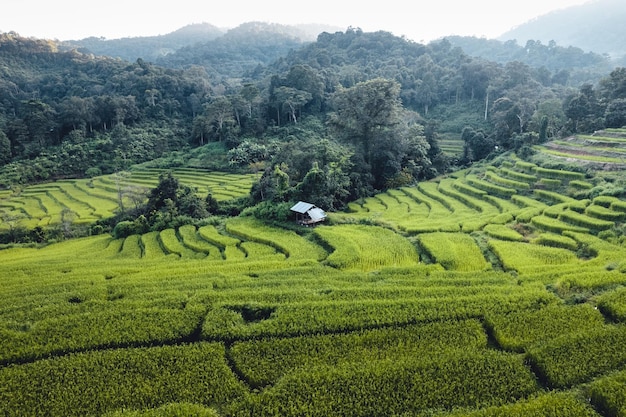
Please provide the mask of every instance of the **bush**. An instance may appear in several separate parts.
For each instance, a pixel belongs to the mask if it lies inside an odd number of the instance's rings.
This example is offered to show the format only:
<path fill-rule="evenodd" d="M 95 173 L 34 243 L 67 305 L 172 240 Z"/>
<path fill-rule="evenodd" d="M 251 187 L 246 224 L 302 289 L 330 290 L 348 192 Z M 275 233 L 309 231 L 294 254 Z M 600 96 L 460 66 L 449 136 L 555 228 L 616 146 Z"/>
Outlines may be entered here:
<path fill-rule="evenodd" d="M 113 229 L 112 234 L 115 239 L 124 238 L 136 234 L 141 234 L 145 233 L 149 231 L 149 227 L 147 219 L 142 215 L 134 220 L 127 220 L 117 223 Z"/>
<path fill-rule="evenodd" d="M 292 215 L 290 209 L 293 204 L 291 203 L 280 203 L 265 201 L 243 210 L 242 215 L 245 216 L 252 216 L 260 220 L 284 221 L 288 221 Z"/>
<path fill-rule="evenodd" d="M 112 234 L 115 239 L 124 238 L 136 233 L 135 231 L 136 229 L 134 221 L 122 221 L 117 223 L 112 232 Z"/>
<path fill-rule="evenodd" d="M 102 175 L 102 171 L 100 168 L 96 167 L 90 167 L 92 168 L 88 168 L 85 172 L 85 176 L 89 178 L 93 178 Z"/>

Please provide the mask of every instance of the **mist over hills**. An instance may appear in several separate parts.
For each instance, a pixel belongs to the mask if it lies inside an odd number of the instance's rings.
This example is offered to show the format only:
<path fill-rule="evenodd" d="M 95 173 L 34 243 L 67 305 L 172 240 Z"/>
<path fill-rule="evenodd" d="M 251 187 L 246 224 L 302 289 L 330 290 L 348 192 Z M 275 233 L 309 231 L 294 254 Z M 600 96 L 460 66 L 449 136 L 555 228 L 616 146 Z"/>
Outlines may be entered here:
<path fill-rule="evenodd" d="M 269 44 L 282 44 L 286 40 L 294 46 L 315 41 L 318 34 L 327 31 L 334 32 L 346 29 L 320 24 L 283 25 L 274 23 L 256 22 L 248 22 L 231 29 L 222 28 L 205 22 L 185 26 L 173 32 L 164 35 L 140 37 L 128 37 L 117 39 L 107 39 L 99 37 L 91 37 L 83 39 L 63 42 L 64 47 L 94 54 L 119 58 L 132 62 L 140 58 L 144 60 L 154 62 L 185 47 L 198 46 L 204 46 L 208 49 L 223 49 L 223 45 L 234 42 L 245 43 L 267 43 L 269 37 L 273 37 L 277 40 Z M 285 52 L 281 48 L 274 53 L 268 48 L 269 59 L 275 58 L 276 54 Z"/>
<path fill-rule="evenodd" d="M 575 46 L 587 51 L 609 55 L 614 59 L 623 58 L 626 54 L 626 45 L 624 41 L 626 37 L 626 3 L 622 0 L 596 0 L 581 5 L 555 11 L 538 17 L 504 33 L 498 39 L 502 41 L 515 40 L 522 46 L 529 40 L 539 41 L 546 43 L 553 41 L 562 46 Z"/>

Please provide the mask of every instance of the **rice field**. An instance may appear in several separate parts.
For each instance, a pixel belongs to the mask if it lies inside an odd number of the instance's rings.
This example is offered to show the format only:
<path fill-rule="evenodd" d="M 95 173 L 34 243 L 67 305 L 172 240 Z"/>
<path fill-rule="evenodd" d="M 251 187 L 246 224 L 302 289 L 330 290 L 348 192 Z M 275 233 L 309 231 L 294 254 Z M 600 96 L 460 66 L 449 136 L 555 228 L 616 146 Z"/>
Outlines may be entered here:
<path fill-rule="evenodd" d="M 9 228 L 8 221 L 27 228 L 58 225 L 63 221 L 62 216 L 63 211 L 72 213 L 71 223 L 80 224 L 89 224 L 103 218 L 111 217 L 122 207 L 132 207 L 136 203 L 135 199 L 145 198 L 145 192 L 157 185 L 159 176 L 164 170 L 138 167 L 127 173 L 104 176 L 91 179 L 64 180 L 49 184 L 32 185 L 15 192 L 6 191 L 0 197 L 0 228 Z M 222 201 L 247 195 L 255 179 L 254 175 L 230 174 L 187 168 L 180 168 L 172 171 L 182 184 L 192 186 L 203 199 L 210 192 L 218 201 Z"/>
<path fill-rule="evenodd" d="M 453 176 L 389 191 L 350 203 L 347 211 L 329 214 L 329 221 L 314 228 L 284 227 L 251 217 L 226 218 L 220 223 L 197 228 L 189 225 L 114 240 L 109 234 L 60 242 L 41 247 L 15 247 L 0 251 L 0 416 L 93 416 L 206 415 L 211 416 L 600 416 L 622 415 L 626 385 L 626 247 L 621 236 L 626 202 L 618 197 L 578 198 L 566 191 L 580 178 L 577 172 L 558 172 L 513 158 L 498 165 L 458 172 Z M 9 222 L 56 223 L 67 208 L 74 213 L 77 221 L 92 221 L 116 210 L 119 178 L 105 177 L 26 187 L 20 195 L 1 194 L 0 208 Z M 201 182 L 192 171 L 179 173 L 200 191 L 218 195 L 219 186 L 210 184 L 208 176 L 216 177 L 226 193 L 229 175 L 209 175 Z M 124 183 L 139 188 L 159 177 L 156 170 L 140 169 L 123 178 Z"/>

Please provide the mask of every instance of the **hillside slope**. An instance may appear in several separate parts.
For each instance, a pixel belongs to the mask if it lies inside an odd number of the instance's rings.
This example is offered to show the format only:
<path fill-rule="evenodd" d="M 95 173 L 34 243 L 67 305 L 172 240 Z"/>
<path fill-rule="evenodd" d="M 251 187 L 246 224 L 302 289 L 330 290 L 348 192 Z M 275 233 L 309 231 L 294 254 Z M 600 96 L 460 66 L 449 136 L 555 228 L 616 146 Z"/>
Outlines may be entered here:
<path fill-rule="evenodd" d="M 552 12 L 525 23 L 501 35 L 498 39 L 504 41 L 514 39 L 523 46 L 529 40 L 539 40 L 546 43 L 552 40 L 563 46 L 570 45 L 598 53 L 606 53 L 616 58 L 626 55 L 626 46 L 623 41 L 626 36 L 626 28 L 623 24 L 626 18 L 626 3 L 621 0 L 597 0 L 580 5 Z"/>

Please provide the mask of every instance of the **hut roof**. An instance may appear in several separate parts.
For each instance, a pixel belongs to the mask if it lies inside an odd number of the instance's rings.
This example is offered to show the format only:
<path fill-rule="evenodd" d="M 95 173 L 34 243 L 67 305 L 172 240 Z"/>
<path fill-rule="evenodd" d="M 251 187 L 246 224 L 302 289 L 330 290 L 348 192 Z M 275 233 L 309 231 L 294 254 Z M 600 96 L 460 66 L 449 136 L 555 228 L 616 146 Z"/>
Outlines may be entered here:
<path fill-rule="evenodd" d="M 313 204 L 301 201 L 299 202 L 293 206 L 292 206 L 290 210 L 301 214 L 305 214 L 306 213 L 310 210 L 315 207 Z"/>
<path fill-rule="evenodd" d="M 326 219 L 326 213 L 321 209 L 310 203 L 300 201 L 298 203 L 291 207 L 291 211 L 298 213 L 299 216 L 308 216 L 309 220 L 303 219 L 300 217 L 298 218 L 298 222 L 308 225 L 320 222 Z"/>
<path fill-rule="evenodd" d="M 313 208 L 308 211 L 309 216 L 312 220 L 317 222 L 323 220 L 327 217 L 326 216 L 325 212 L 321 209 L 317 208 Z"/>

